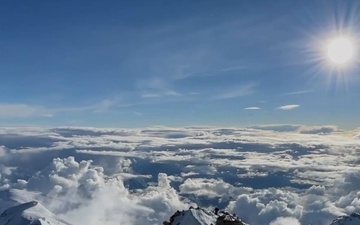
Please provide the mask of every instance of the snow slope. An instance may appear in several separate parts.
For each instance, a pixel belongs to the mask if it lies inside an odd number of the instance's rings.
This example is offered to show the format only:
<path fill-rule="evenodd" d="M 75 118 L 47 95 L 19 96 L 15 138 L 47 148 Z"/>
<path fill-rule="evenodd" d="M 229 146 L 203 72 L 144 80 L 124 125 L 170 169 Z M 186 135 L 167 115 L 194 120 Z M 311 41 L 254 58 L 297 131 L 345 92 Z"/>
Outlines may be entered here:
<path fill-rule="evenodd" d="M 171 225 L 211 225 L 211 224 L 215 225 L 217 221 L 217 220 L 222 221 L 226 221 L 225 224 L 242 225 L 248 225 L 242 221 L 238 218 L 229 214 L 224 212 L 219 212 L 217 216 L 214 212 L 210 212 L 200 208 L 190 208 L 189 210 L 181 211 L 177 211 L 174 215 L 170 217 L 170 221 L 168 222 L 164 222 L 164 224 Z"/>
<path fill-rule="evenodd" d="M 39 203 L 35 201 L 31 201 L 6 209 L 0 216 L 0 225 L 71 225 L 71 224 L 62 220 L 58 218 Z"/>
<path fill-rule="evenodd" d="M 173 223 L 171 224 L 188 225 L 205 225 L 216 224 L 216 221 L 217 217 L 215 214 L 207 212 L 201 209 L 197 209 L 193 208 L 188 210 L 181 212 L 181 214 L 175 217 Z"/>
<path fill-rule="evenodd" d="M 349 216 L 341 216 L 332 222 L 330 225 L 360 225 L 360 214 L 356 213 L 354 213 Z"/>

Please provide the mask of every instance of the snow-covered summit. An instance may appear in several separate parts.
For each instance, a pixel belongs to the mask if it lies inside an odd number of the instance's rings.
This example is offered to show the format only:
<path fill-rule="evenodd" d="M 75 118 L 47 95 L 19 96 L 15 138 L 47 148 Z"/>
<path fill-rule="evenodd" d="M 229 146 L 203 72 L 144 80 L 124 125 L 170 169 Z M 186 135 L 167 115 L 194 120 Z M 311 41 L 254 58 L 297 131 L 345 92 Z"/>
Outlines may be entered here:
<path fill-rule="evenodd" d="M 0 225 L 71 225 L 71 224 L 60 219 L 50 212 L 44 207 L 36 201 L 31 201 L 6 209 L 0 216 Z"/>
<path fill-rule="evenodd" d="M 164 222 L 164 224 L 176 224 L 183 225 L 187 224 L 196 225 L 204 225 L 215 224 L 216 222 L 217 217 L 215 214 L 207 212 L 201 209 L 190 208 L 189 210 L 183 211 L 178 211 L 170 218 L 170 222 Z"/>
<path fill-rule="evenodd" d="M 359 225 L 360 223 L 360 214 L 358 213 L 352 213 L 351 215 L 341 216 L 333 221 L 330 225 Z"/>
<path fill-rule="evenodd" d="M 247 225 L 247 224 L 243 222 L 235 216 L 229 214 L 224 212 L 214 213 L 216 212 L 210 212 L 200 208 L 192 208 L 183 211 L 179 211 L 175 212 L 175 214 L 170 217 L 170 221 L 166 221 L 162 224 L 167 225 Z"/>

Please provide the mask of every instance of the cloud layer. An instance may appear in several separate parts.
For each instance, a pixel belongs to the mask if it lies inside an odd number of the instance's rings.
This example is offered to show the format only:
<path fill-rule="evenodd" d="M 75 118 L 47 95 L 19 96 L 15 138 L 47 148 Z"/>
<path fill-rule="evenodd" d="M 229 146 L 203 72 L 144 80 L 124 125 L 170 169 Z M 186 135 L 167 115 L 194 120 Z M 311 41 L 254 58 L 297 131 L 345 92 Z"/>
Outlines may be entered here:
<path fill-rule="evenodd" d="M 171 128 L 162 126 L 137 129 L 117 129 L 82 127 L 32 128 L 0 128 L 0 196 L 5 204 L 0 205 L 1 210 L 8 206 L 9 194 L 16 200 L 36 199 L 48 208 L 73 224 L 159 224 L 177 210 L 185 209 L 191 205 L 200 205 L 204 207 L 220 207 L 234 212 L 250 224 L 311 224 L 327 225 L 338 216 L 354 212 L 360 212 L 360 177 L 358 168 L 360 145 L 359 130 L 344 131 L 332 126 L 319 127 L 295 125 L 273 125 L 248 128 L 220 128 L 198 127 Z"/>

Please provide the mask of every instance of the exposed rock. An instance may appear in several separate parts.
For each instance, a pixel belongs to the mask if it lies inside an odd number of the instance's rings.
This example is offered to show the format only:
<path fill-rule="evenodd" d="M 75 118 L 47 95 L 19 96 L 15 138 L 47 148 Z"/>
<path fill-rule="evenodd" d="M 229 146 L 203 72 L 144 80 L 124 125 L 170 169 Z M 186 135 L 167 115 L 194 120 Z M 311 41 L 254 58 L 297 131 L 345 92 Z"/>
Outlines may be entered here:
<path fill-rule="evenodd" d="M 216 223 L 216 225 L 247 225 L 239 219 L 239 218 L 234 215 L 231 215 L 227 213 L 223 213 L 225 214 L 218 216 Z"/>
<path fill-rule="evenodd" d="M 171 217 L 169 221 L 164 221 L 162 225 L 248 225 L 240 220 L 236 215 L 232 215 L 226 212 L 220 211 L 217 208 L 212 212 L 199 208 L 190 207 L 188 210 L 180 211 L 175 212 Z"/>
<path fill-rule="evenodd" d="M 334 220 L 330 225 L 360 225 L 360 214 L 358 213 L 352 213 L 351 215 L 341 216 Z"/>

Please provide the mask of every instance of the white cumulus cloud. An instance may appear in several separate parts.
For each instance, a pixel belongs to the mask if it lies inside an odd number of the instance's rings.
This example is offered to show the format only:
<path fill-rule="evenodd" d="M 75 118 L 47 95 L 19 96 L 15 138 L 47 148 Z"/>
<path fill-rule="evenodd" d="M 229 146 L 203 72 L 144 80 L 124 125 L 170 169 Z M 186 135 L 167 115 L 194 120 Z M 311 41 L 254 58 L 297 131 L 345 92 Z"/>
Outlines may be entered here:
<path fill-rule="evenodd" d="M 250 224 L 272 224 L 292 223 L 329 225 L 332 220 L 341 215 L 360 212 L 360 178 L 358 169 L 360 140 L 356 135 L 358 130 L 348 131 L 329 126 L 277 125 L 267 125 L 248 128 L 196 127 L 153 127 L 129 129 L 80 127 L 67 127 L 47 128 L 27 127 L 0 128 L 0 210 L 9 206 L 6 191 L 13 193 L 19 201 L 36 199 L 47 208 L 66 220 L 75 224 L 128 224 L 160 224 L 177 210 L 181 210 L 193 205 L 208 207 L 219 207 L 233 212 Z"/>
<path fill-rule="evenodd" d="M 271 225 L 301 225 L 299 221 L 295 218 L 287 217 L 281 217 L 279 218 L 278 218 L 274 221 L 269 224 Z"/>

